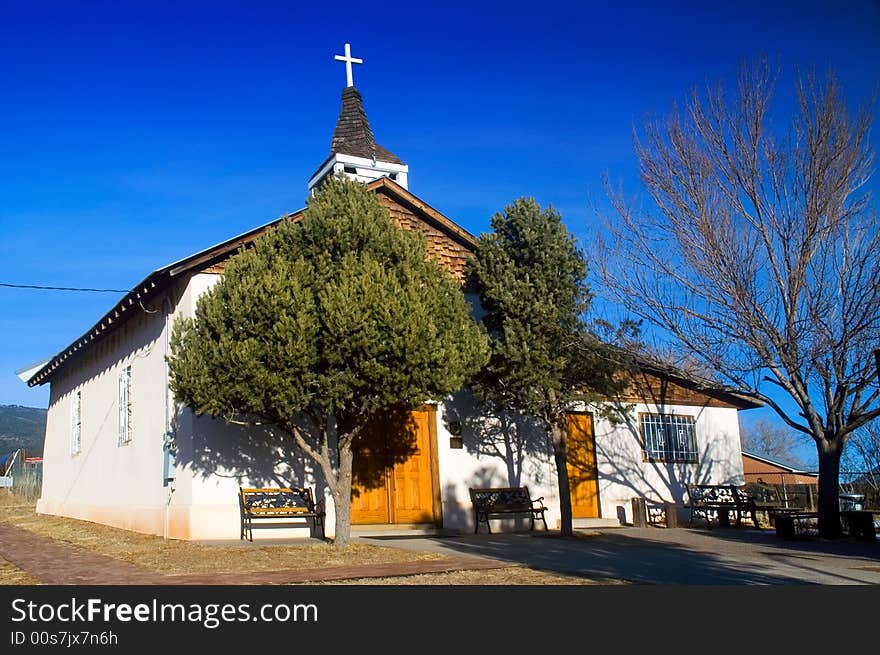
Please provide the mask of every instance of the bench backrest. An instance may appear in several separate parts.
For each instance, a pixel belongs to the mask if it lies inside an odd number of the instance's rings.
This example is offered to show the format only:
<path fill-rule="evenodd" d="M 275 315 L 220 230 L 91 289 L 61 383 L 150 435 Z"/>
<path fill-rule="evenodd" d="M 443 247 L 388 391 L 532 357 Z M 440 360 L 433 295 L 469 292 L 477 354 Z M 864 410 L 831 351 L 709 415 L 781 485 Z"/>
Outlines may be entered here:
<path fill-rule="evenodd" d="M 240 488 L 239 500 L 241 508 L 253 514 L 267 513 L 266 514 L 276 513 L 282 510 L 286 513 L 309 513 L 315 510 L 311 489 L 305 488 L 287 487 L 289 488 Z"/>
<path fill-rule="evenodd" d="M 513 508 L 532 509 L 532 503 L 527 486 L 520 487 L 492 488 L 470 488 L 469 490 L 471 499 L 474 506 L 485 507 L 499 506 L 507 508 Z"/>
<path fill-rule="evenodd" d="M 744 487 L 745 492 L 756 502 L 760 503 L 781 504 L 781 500 L 779 494 L 779 490 L 776 486 L 758 483 L 749 483 Z"/>
<path fill-rule="evenodd" d="M 740 508 L 754 506 L 756 500 L 749 492 L 746 487 L 741 487 L 734 485 L 701 485 L 685 484 L 691 503 L 697 505 L 709 503 L 714 504 L 728 504 L 735 505 Z"/>
<path fill-rule="evenodd" d="M 755 505 L 755 501 L 743 486 L 742 487 L 731 485 L 730 489 L 737 504 L 741 507 L 750 507 Z"/>
<path fill-rule="evenodd" d="M 685 486 L 691 503 L 696 505 L 708 503 L 729 503 L 732 505 L 738 504 L 739 501 L 732 485 L 697 485 L 685 483 Z"/>

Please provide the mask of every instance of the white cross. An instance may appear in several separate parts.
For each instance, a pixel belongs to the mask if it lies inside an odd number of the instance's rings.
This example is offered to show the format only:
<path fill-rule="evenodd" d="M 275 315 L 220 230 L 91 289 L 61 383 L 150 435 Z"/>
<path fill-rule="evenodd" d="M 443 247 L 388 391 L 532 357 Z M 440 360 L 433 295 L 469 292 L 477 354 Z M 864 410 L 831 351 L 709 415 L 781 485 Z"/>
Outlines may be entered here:
<path fill-rule="evenodd" d="M 363 64 L 363 59 L 355 58 L 351 57 L 350 43 L 345 43 L 345 56 L 339 55 L 335 55 L 334 58 L 337 61 L 344 61 L 346 64 L 347 87 L 354 87 L 353 83 L 352 64 Z"/>

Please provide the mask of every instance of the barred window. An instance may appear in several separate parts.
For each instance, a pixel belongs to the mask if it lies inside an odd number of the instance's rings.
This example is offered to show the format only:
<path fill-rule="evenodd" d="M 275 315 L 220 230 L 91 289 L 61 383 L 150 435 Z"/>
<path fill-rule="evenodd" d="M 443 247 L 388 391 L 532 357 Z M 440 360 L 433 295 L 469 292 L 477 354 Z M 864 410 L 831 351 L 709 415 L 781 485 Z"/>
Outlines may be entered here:
<path fill-rule="evenodd" d="M 641 429 L 647 458 L 653 460 L 685 462 L 697 462 L 697 453 L 694 417 L 668 414 L 641 414 Z"/>
<path fill-rule="evenodd" d="M 127 366 L 120 372 L 118 382 L 118 445 L 125 445 L 131 441 L 132 435 L 131 384 L 131 366 Z"/>
<path fill-rule="evenodd" d="M 81 450 L 82 405 L 81 394 L 81 390 L 77 389 L 72 395 L 71 402 L 71 422 L 70 445 L 70 451 L 71 455 L 77 455 Z"/>

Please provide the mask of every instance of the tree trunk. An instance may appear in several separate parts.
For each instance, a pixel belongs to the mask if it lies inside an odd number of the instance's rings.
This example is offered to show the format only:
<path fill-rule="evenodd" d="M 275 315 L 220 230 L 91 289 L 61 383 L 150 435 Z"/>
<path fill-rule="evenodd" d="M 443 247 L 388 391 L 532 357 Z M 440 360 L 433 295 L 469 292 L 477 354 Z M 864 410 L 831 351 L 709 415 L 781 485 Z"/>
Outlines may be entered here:
<path fill-rule="evenodd" d="M 567 467 L 567 454 L 566 431 L 563 423 L 557 420 L 552 423 L 551 435 L 558 478 L 560 509 L 561 520 L 560 525 L 561 534 L 568 536 L 573 535 L 573 528 L 570 485 Z"/>
<path fill-rule="evenodd" d="M 334 546 L 343 547 L 349 545 L 351 530 L 351 513 L 352 469 L 353 455 L 351 438 L 340 438 L 338 445 L 338 463 L 337 480 L 333 495 L 335 507 L 335 527 Z"/>
<path fill-rule="evenodd" d="M 841 527 L 839 509 L 839 478 L 840 460 L 842 451 L 841 440 L 837 438 L 825 439 L 817 442 L 819 471 L 818 490 L 818 498 L 819 534 L 824 538 L 834 539 L 841 536 Z"/>

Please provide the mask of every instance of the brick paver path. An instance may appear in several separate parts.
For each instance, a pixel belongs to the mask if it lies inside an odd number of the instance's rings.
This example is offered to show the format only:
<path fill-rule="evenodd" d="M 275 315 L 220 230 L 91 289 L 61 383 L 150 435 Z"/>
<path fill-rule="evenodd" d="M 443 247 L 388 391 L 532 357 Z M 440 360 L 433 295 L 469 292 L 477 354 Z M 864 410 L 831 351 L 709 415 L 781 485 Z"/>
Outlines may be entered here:
<path fill-rule="evenodd" d="M 0 556 L 47 584 L 110 585 L 186 584 L 191 585 L 280 584 L 285 584 L 361 578 L 389 577 L 461 570 L 482 570 L 511 567 L 511 563 L 485 558 L 454 556 L 445 559 L 381 564 L 355 565 L 315 569 L 233 573 L 219 573 L 168 575 L 149 571 L 135 565 L 96 553 L 83 547 L 56 541 L 4 523 L 0 523 Z"/>

